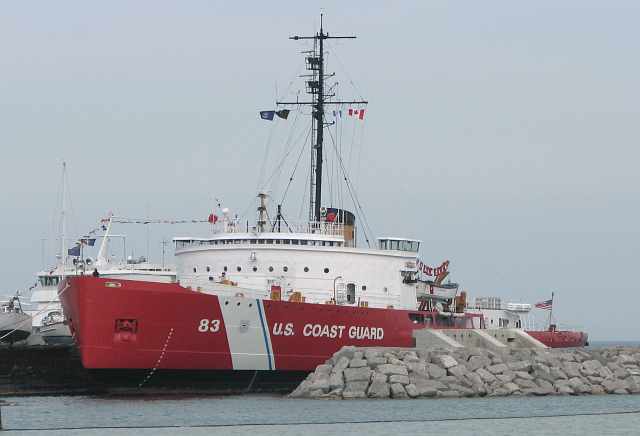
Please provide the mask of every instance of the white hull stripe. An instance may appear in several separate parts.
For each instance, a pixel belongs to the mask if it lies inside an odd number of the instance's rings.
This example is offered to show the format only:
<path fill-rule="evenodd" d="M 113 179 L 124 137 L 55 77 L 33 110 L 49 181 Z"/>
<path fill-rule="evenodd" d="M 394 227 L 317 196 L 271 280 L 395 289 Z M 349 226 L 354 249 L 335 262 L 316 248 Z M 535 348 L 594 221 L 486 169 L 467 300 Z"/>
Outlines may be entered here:
<path fill-rule="evenodd" d="M 273 358 L 272 347 L 270 338 L 270 334 L 266 320 L 266 312 L 264 312 L 264 308 L 263 304 L 261 300 L 256 299 L 258 312 L 259 314 L 267 353 L 269 367 L 269 371 L 275 369 L 275 363 Z"/>

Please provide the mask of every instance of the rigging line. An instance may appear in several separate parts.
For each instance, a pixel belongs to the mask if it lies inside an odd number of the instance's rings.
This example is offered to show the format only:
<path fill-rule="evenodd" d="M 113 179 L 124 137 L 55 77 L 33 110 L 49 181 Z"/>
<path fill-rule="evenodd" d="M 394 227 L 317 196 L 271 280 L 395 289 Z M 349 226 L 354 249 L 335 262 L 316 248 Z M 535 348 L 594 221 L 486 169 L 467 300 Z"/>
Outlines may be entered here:
<path fill-rule="evenodd" d="M 264 149 L 264 153 L 260 169 L 256 190 L 260 190 L 260 186 L 262 183 L 264 177 L 270 144 L 275 127 L 276 123 L 272 121 L 269 131 Z"/>
<path fill-rule="evenodd" d="M 280 162 L 273 171 L 271 175 L 268 180 L 264 183 L 263 188 L 266 189 L 275 177 L 280 175 L 283 166 L 286 159 L 292 150 L 287 151 L 290 147 L 297 123 L 300 111 L 296 111 L 296 115 L 294 119 L 293 124 L 290 128 L 289 134 L 283 148 L 286 151 Z M 301 135 L 304 131 L 299 134 Z"/>
<path fill-rule="evenodd" d="M 310 166 L 309 165 L 307 174 L 305 176 L 305 183 L 304 188 L 302 192 L 303 196 L 301 201 L 300 204 L 300 209 L 298 214 L 298 218 L 301 220 L 302 219 L 302 215 L 305 204 L 309 204 L 306 201 L 310 182 L 311 180 L 312 167 Z"/>
<path fill-rule="evenodd" d="M 297 161 L 284 192 L 279 204 L 283 204 L 289 189 L 291 185 L 300 162 L 304 151 L 305 151 L 307 143 L 307 140 L 310 133 L 310 129 L 309 129 L 306 137 L 301 146 Z"/>
<path fill-rule="evenodd" d="M 278 165 L 274 170 L 274 171 L 270 177 L 266 182 L 264 186 L 266 188 L 274 177 L 275 177 L 275 175 L 279 173 L 284 165 L 289 155 L 293 152 L 294 148 L 290 148 L 285 154 Z M 306 130 L 307 133 L 305 137 L 305 142 L 303 142 L 303 146 L 306 145 L 305 143 L 308 138 L 311 131 L 311 128 L 310 128 Z M 305 130 L 304 130 L 300 132 L 300 136 L 298 136 L 298 140 L 300 139 Z M 298 142 L 297 139 L 296 142 Z"/>
<path fill-rule="evenodd" d="M 338 54 L 338 50 L 331 50 L 340 67 L 357 94 L 361 100 L 365 100 L 362 94 L 345 67 Z M 336 48 L 336 44 L 332 42 L 327 41 L 329 47 Z"/>
<path fill-rule="evenodd" d="M 348 175 L 342 161 L 341 157 L 338 154 L 338 160 L 341 166 L 345 181 L 350 194 L 356 208 L 360 210 L 361 219 L 363 223 L 363 230 L 366 242 L 370 248 L 370 241 L 369 235 L 367 232 L 367 227 L 370 233 L 373 238 L 373 233 L 368 223 L 365 212 L 360 203 L 355 189 L 350 182 Z M 336 150 L 334 137 L 329 130 L 329 135 L 330 135 L 332 144 Z M 336 152 L 337 155 L 337 149 Z"/>

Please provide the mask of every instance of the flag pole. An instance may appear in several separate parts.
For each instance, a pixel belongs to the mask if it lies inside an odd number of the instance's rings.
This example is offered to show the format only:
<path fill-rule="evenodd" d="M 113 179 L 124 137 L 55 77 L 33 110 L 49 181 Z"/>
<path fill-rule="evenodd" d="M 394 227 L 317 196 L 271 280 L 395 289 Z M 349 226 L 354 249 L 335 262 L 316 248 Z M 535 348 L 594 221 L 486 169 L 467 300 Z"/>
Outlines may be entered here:
<path fill-rule="evenodd" d="M 549 313 L 549 329 L 551 329 L 551 325 L 552 317 L 553 308 L 554 292 L 552 291 L 551 305 Z"/>

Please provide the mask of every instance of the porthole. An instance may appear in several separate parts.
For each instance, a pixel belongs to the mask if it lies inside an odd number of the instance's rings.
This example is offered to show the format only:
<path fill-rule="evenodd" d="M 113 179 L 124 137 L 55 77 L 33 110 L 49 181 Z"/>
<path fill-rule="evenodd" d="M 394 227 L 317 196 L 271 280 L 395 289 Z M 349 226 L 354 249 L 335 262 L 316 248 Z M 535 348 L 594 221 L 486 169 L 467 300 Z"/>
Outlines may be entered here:
<path fill-rule="evenodd" d="M 324 273 L 329 273 L 329 268 L 324 268 Z"/>
<path fill-rule="evenodd" d="M 283 269 L 284 272 L 287 272 L 288 271 L 288 267 L 286 266 L 284 266 Z"/>
<path fill-rule="evenodd" d="M 210 272 L 211 269 L 210 266 L 207 266 L 206 269 L 207 272 Z"/>
<path fill-rule="evenodd" d="M 304 272 L 309 272 L 309 268 L 308 267 L 304 267 Z"/>
<path fill-rule="evenodd" d="M 241 272 L 242 268 L 239 266 L 237 266 L 237 271 L 240 272 Z"/>
<path fill-rule="evenodd" d="M 229 303 L 229 301 L 225 301 L 225 305 L 228 305 Z"/>
<path fill-rule="evenodd" d="M 197 271 L 196 267 L 193 268 L 193 273 L 196 273 Z"/>
<path fill-rule="evenodd" d="M 255 266 L 251 269 L 253 269 L 253 272 L 257 272 L 258 268 Z"/>
<path fill-rule="evenodd" d="M 249 303 L 249 307 L 252 307 L 252 303 Z"/>
<path fill-rule="evenodd" d="M 226 266 L 224 266 L 223 269 L 225 272 L 228 271 L 228 267 Z"/>
<path fill-rule="evenodd" d="M 269 268 L 269 272 L 273 272 L 274 269 L 271 265 Z"/>
<path fill-rule="evenodd" d="M 240 306 L 241 303 L 239 302 L 237 302 L 237 306 Z"/>

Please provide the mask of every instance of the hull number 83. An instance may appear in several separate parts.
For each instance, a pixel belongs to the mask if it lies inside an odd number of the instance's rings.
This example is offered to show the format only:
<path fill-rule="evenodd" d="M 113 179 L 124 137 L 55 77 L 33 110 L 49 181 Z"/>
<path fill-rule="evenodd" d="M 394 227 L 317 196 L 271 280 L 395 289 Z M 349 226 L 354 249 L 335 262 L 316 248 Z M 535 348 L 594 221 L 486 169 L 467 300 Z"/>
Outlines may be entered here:
<path fill-rule="evenodd" d="M 198 331 L 201 332 L 216 332 L 220 330 L 220 320 L 216 319 L 201 319 L 198 326 Z"/>

